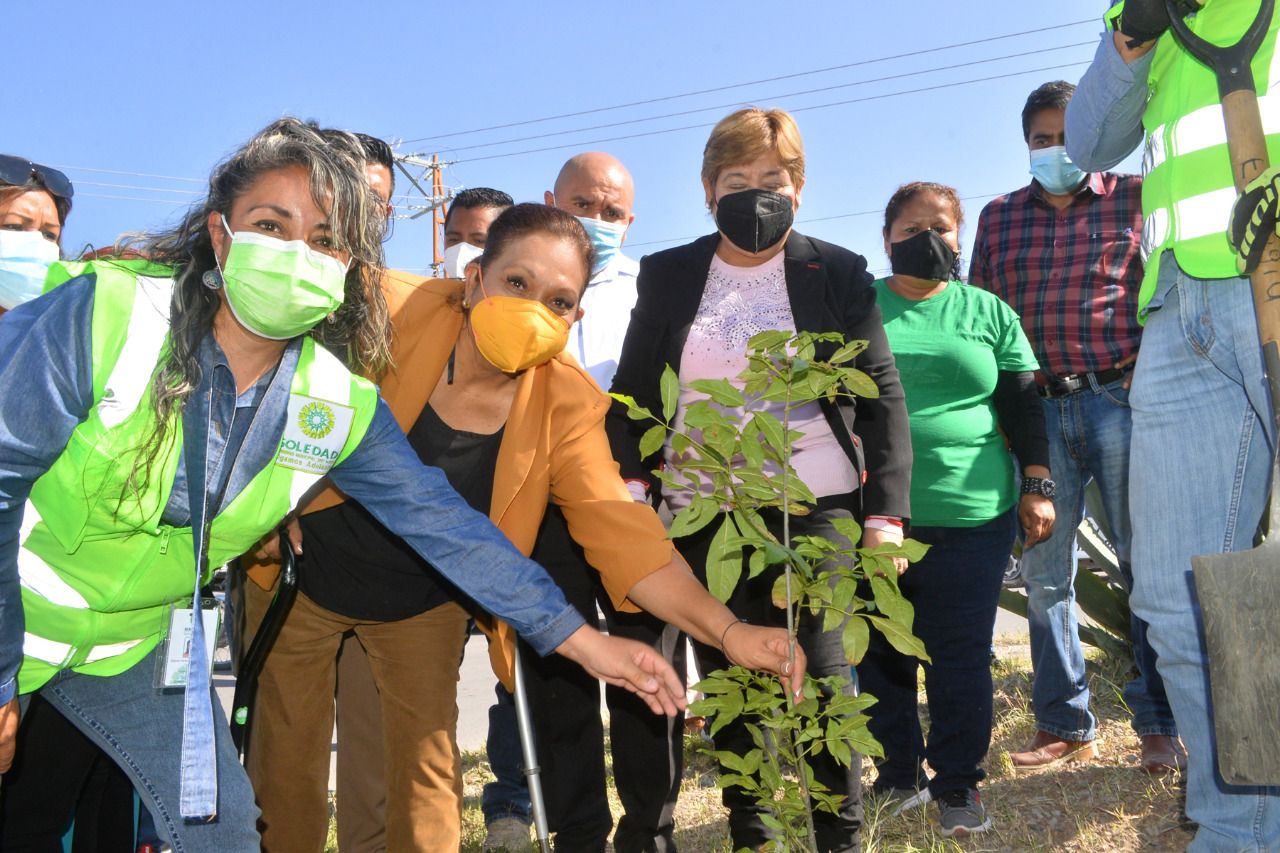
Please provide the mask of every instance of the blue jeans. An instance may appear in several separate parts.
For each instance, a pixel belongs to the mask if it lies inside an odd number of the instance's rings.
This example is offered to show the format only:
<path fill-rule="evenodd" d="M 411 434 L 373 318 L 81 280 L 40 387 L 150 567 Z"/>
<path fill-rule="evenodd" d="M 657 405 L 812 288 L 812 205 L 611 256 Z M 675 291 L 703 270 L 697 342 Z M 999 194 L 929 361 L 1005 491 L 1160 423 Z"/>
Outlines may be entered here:
<path fill-rule="evenodd" d="M 1095 719 L 1089 709 L 1089 691 L 1074 605 L 1075 533 L 1083 516 L 1085 487 L 1091 478 L 1098 484 L 1122 574 L 1132 590 L 1130 551 L 1129 466 L 1131 427 L 1128 394 L 1121 379 L 1102 387 L 1091 381 L 1090 387 L 1062 397 L 1042 399 L 1050 447 L 1051 469 L 1058 488 L 1054 502 L 1057 521 L 1054 536 L 1025 552 L 1020 565 L 1027 590 L 1031 653 L 1034 671 L 1032 698 L 1037 728 L 1069 741 L 1087 741 L 1095 738 Z M 1156 670 L 1156 657 L 1146 637 L 1146 623 L 1131 613 L 1130 629 L 1137 674 L 1125 687 L 1124 694 L 1137 735 L 1177 735 L 1177 730 L 1162 682 Z"/>
<path fill-rule="evenodd" d="M 1275 436 L 1249 284 L 1245 279 L 1202 281 L 1188 276 L 1166 255 L 1147 321 L 1130 398 L 1133 424 L 1130 477 L 1134 587 L 1131 606 L 1149 625 L 1149 636 L 1189 758 L 1186 812 L 1201 826 L 1188 851 L 1259 851 L 1280 849 L 1280 789 L 1226 785 L 1215 772 L 1216 748 L 1210 704 L 1202 626 L 1189 563 L 1193 555 L 1249 549 L 1266 504 Z"/>
<path fill-rule="evenodd" d="M 489 708 L 489 728 L 486 743 L 487 758 L 496 780 L 485 784 L 482 794 L 482 811 L 486 825 L 500 818 L 513 817 L 527 824 L 532 822 L 532 811 L 529 792 L 523 771 L 524 762 L 513 695 L 499 682 L 495 688 L 497 701 Z"/>
<path fill-rule="evenodd" d="M 922 641 L 933 662 L 925 663 L 896 651 L 877 630 L 872 630 L 869 650 L 857 668 L 860 689 L 879 700 L 868 709 L 870 731 L 884 748 L 885 758 L 878 764 L 877 789 L 923 787 L 926 777 L 921 763 L 926 759 L 935 773 L 928 786 L 935 798 L 955 789 L 975 788 L 985 775 L 980 765 L 989 750 L 993 719 L 993 687 L 990 663 L 990 644 L 1004 572 L 1016 531 L 1016 511 L 1012 509 L 977 527 L 914 527 L 910 537 L 932 546 L 923 559 L 911 566 L 899 579 L 899 588 L 915 609 L 913 631 Z M 917 707 L 917 671 L 922 664 L 931 725 L 926 747 Z"/>
<path fill-rule="evenodd" d="M 258 853 L 260 845 L 256 824 L 259 813 L 247 775 L 240 765 L 219 701 L 213 700 L 218 778 L 218 817 L 213 823 L 185 824 L 179 813 L 179 780 L 183 709 L 182 691 L 162 693 L 152 687 L 156 663 L 154 651 L 126 672 L 110 677 L 87 676 L 64 670 L 39 691 L 43 697 L 122 768 L 150 812 L 161 837 L 172 846 L 174 853 Z"/>

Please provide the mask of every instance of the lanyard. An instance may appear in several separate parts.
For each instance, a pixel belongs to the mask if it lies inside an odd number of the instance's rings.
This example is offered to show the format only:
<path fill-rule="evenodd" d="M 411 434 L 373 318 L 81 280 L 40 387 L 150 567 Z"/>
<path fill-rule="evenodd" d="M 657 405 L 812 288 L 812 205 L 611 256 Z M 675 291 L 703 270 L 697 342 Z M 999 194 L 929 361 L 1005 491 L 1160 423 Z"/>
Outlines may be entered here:
<path fill-rule="evenodd" d="M 187 683 L 184 689 L 184 705 L 180 784 L 180 812 L 183 819 L 208 822 L 217 816 L 217 766 L 209 662 L 205 652 L 205 631 L 201 601 L 202 581 L 208 567 L 208 542 L 213 516 L 225 492 L 226 477 L 216 498 L 211 501 L 207 486 L 210 438 L 213 427 L 213 384 L 211 380 L 205 415 L 203 441 L 186 441 L 184 451 L 191 516 L 195 562 L 192 631 Z"/>

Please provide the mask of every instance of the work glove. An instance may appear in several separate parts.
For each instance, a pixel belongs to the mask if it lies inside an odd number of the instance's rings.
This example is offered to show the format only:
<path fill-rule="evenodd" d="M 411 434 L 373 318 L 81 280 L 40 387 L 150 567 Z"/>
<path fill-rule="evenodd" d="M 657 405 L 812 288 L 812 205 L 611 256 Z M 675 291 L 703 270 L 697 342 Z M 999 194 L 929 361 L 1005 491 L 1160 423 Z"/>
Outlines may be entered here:
<path fill-rule="evenodd" d="M 1170 26 L 1169 12 L 1165 0 L 1125 0 L 1117 28 L 1124 35 L 1129 37 L 1128 45 L 1132 48 L 1155 39 L 1162 35 Z M 1199 4 L 1193 0 L 1175 0 L 1175 6 L 1182 17 L 1199 9 Z"/>
<path fill-rule="evenodd" d="M 1246 185 L 1233 206 L 1228 227 L 1228 237 L 1237 254 L 1237 266 L 1243 274 L 1251 274 L 1259 264 L 1270 235 L 1277 232 L 1277 215 L 1280 210 L 1280 169 L 1273 167 L 1266 170 Z"/>

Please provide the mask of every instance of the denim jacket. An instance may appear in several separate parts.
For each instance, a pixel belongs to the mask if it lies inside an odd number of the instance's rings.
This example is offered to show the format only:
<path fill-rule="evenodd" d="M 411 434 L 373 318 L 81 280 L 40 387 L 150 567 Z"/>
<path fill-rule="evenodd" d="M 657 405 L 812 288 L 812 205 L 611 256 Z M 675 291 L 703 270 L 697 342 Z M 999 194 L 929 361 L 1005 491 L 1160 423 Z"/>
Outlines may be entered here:
<path fill-rule="evenodd" d="M 5 314 L 0 321 L 0 705 L 17 694 L 16 676 L 22 660 L 24 626 L 17 559 L 23 509 L 33 483 L 54 463 L 93 404 L 90 332 L 94 293 L 93 276 L 84 276 Z M 415 549 L 480 606 L 513 625 L 539 653 L 548 654 L 584 623 L 542 568 L 519 553 L 485 516 L 474 511 L 454 492 L 438 469 L 421 464 L 385 404 L 381 402 L 360 446 L 329 474 L 334 483 Z M 298 342 L 291 343 L 277 368 L 239 396 L 225 356 L 210 333 L 198 348 L 202 380 L 184 412 L 184 424 L 202 416 L 205 403 L 212 398 L 213 440 L 210 445 L 211 494 L 226 480 L 225 505 L 274 457 L 285 425 L 288 391 L 298 353 Z M 183 524 L 189 520 L 189 503 L 182 465 L 163 516 L 166 523 Z"/>

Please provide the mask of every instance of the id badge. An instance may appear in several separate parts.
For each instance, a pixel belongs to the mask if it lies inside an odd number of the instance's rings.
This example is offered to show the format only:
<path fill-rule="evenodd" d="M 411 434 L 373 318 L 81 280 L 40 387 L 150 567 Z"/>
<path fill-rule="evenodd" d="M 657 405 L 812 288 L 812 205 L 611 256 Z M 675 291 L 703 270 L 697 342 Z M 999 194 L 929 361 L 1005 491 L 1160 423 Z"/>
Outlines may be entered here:
<path fill-rule="evenodd" d="M 176 603 L 170 606 L 167 635 L 161 642 L 157 662 L 154 687 L 161 690 L 183 689 L 188 683 L 189 660 L 192 650 L 193 608 Z M 204 653 L 212 671 L 212 660 L 218 637 L 221 620 L 221 606 L 215 598 L 203 598 L 201 604 L 205 646 Z"/>

